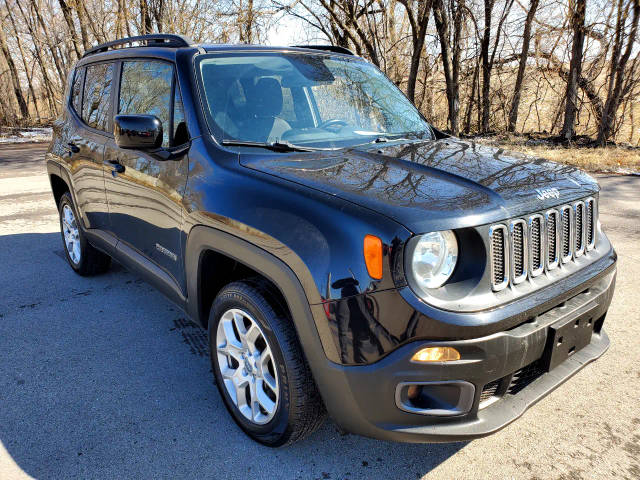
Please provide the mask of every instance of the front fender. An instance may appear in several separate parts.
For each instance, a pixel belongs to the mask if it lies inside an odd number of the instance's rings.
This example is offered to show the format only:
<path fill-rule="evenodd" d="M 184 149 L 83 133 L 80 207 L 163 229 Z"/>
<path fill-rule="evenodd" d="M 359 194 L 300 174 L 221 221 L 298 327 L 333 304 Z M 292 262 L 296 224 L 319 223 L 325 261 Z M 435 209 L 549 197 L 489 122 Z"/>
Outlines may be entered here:
<path fill-rule="evenodd" d="M 287 304 L 301 343 L 306 353 L 334 359 L 339 358 L 324 314 L 319 295 L 309 271 L 301 260 L 292 252 L 288 252 L 287 259 L 294 264 L 295 271 L 282 260 L 260 247 L 229 233 L 199 224 L 191 230 L 187 242 L 186 259 L 187 288 L 188 292 L 187 312 L 192 319 L 201 319 L 206 313 L 201 311 L 200 266 L 203 253 L 208 250 L 216 251 L 250 267 L 271 281 L 280 291 Z"/>

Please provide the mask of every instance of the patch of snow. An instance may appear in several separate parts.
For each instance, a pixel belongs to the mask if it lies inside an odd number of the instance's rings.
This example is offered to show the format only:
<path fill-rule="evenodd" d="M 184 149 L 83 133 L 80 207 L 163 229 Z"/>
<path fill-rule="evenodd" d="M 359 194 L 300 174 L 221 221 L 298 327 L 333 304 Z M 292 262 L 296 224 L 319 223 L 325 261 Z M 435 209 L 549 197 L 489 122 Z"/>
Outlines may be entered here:
<path fill-rule="evenodd" d="M 51 141 L 52 135 L 52 128 L 31 128 L 29 129 L 24 129 L 11 132 L 11 135 L 4 136 L 4 134 L 0 133 L 0 144 L 18 143 L 39 142 L 47 142 Z"/>

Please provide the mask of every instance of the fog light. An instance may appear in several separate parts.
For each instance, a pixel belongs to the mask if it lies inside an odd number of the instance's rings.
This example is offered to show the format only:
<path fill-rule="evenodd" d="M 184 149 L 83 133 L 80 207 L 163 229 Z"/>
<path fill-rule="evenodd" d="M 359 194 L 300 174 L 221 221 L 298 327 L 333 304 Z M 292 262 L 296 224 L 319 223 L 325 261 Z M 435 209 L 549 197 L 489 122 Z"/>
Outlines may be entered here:
<path fill-rule="evenodd" d="M 458 351 L 451 347 L 426 347 L 415 353 L 411 359 L 411 361 L 418 362 L 438 362 L 455 361 L 460 359 L 460 355 Z"/>

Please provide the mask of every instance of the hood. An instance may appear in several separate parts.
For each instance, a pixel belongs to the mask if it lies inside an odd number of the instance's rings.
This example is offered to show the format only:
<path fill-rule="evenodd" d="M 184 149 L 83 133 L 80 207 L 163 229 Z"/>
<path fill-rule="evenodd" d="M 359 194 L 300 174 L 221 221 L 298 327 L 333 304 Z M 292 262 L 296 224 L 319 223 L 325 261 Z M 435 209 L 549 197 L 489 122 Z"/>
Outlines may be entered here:
<path fill-rule="evenodd" d="M 599 187 L 593 178 L 573 167 L 456 139 L 446 139 L 370 148 L 358 148 L 336 152 L 299 153 L 284 156 L 242 154 L 239 161 L 246 167 L 263 172 L 334 195 L 392 218 L 415 233 L 487 224 L 508 218 L 542 210 L 596 193 Z"/>

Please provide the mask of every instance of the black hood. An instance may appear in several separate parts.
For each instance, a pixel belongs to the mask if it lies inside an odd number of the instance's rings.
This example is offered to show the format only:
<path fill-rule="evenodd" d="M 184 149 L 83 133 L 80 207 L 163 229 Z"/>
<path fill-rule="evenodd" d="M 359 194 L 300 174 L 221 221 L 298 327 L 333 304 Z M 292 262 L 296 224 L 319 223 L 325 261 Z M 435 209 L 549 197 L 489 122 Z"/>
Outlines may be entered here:
<path fill-rule="evenodd" d="M 335 153 L 306 153 L 283 156 L 267 156 L 241 155 L 241 162 L 244 166 L 280 177 L 337 196 L 385 215 L 397 221 L 415 233 L 487 224 L 503 219 L 541 210 L 596 193 L 599 187 L 594 179 L 576 168 L 452 138 L 447 139 L 371 148 L 357 148 Z"/>

